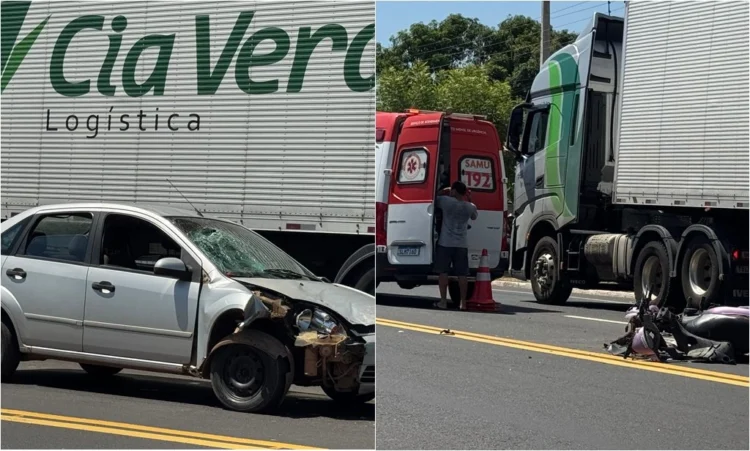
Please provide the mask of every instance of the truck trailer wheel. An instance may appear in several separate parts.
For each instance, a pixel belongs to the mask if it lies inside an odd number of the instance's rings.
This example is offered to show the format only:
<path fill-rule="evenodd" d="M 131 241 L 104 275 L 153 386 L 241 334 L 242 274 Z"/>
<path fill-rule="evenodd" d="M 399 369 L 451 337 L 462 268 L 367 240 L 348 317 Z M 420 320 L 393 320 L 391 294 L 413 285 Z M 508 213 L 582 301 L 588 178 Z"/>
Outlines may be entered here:
<path fill-rule="evenodd" d="M 371 267 L 371 269 L 364 271 L 355 284 L 354 288 L 369 294 L 375 297 L 375 269 Z"/>
<path fill-rule="evenodd" d="M 211 359 L 210 372 L 212 388 L 216 396 L 225 407 L 232 410 L 244 412 L 259 412 L 272 410 L 278 406 L 283 399 L 288 387 L 282 358 L 274 358 L 260 341 L 256 347 L 245 344 L 233 344 L 225 346 L 216 350 L 216 355 Z"/>
<path fill-rule="evenodd" d="M 634 270 L 634 293 L 636 301 L 640 301 L 647 290 L 651 287 L 651 304 L 659 306 L 672 305 L 672 301 L 676 296 L 674 287 L 671 286 L 670 270 L 669 259 L 665 245 L 660 241 L 653 241 L 646 244 L 639 253 Z"/>
<path fill-rule="evenodd" d="M 707 304 L 718 303 L 721 290 L 721 283 L 719 279 L 719 258 L 709 240 L 705 236 L 701 235 L 689 242 L 687 249 L 682 260 L 681 271 L 681 283 L 687 307 L 697 309 L 701 308 L 701 301 L 704 297 Z"/>
<path fill-rule="evenodd" d="M 1 377 L 3 382 L 9 381 L 12 377 L 20 362 L 20 352 L 18 348 L 18 344 L 16 338 L 4 321 L 2 322 L 1 339 L 2 353 L 0 365 L 1 365 Z"/>
<path fill-rule="evenodd" d="M 572 286 L 564 275 L 558 276 L 557 268 L 560 263 L 560 255 L 557 248 L 557 243 L 552 237 L 543 237 L 537 243 L 532 255 L 530 273 L 531 271 L 531 286 L 535 297 L 538 302 L 544 304 L 552 304 L 556 305 L 563 304 L 568 300 L 572 291 Z"/>
<path fill-rule="evenodd" d="M 457 281 L 450 281 L 448 287 L 448 291 L 452 302 L 451 307 L 456 309 L 460 308 L 460 290 L 459 285 Z M 468 301 L 472 297 L 474 290 L 475 286 L 475 282 L 467 282 L 467 291 L 466 296 Z"/>

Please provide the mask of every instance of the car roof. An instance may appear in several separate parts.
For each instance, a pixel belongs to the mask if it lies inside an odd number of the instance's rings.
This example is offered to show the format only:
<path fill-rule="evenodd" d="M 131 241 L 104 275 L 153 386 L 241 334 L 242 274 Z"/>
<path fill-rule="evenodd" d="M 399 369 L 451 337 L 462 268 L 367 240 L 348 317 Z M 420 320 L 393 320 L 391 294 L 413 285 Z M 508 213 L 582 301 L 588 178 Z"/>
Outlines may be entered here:
<path fill-rule="evenodd" d="M 28 213 L 33 214 L 53 210 L 66 209 L 64 210 L 93 209 L 123 209 L 135 212 L 149 213 L 166 217 L 176 216 L 187 217 L 201 217 L 195 210 L 176 207 L 168 205 L 153 204 L 97 202 L 77 202 L 75 203 L 65 203 L 47 204 L 29 209 Z"/>

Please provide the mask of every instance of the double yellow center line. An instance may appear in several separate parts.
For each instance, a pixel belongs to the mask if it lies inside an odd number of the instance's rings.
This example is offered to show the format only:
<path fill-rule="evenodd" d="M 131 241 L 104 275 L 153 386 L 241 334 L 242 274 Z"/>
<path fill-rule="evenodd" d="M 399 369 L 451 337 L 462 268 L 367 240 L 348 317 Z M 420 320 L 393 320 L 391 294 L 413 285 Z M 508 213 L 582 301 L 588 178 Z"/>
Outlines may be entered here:
<path fill-rule="evenodd" d="M 293 449 L 306 450 L 321 449 L 292 444 L 235 437 L 193 432 L 117 422 L 98 420 L 7 409 L 0 409 L 0 420 L 10 422 L 102 433 L 146 439 L 180 443 L 218 449 Z"/>
<path fill-rule="evenodd" d="M 747 376 L 699 369 L 671 364 L 639 360 L 627 360 L 620 357 L 602 353 L 592 352 L 506 338 L 497 337 L 456 330 L 450 330 L 451 334 L 445 336 L 471 341 L 536 352 L 596 362 L 611 365 L 638 369 L 667 374 L 744 387 L 750 387 L 750 380 Z M 442 334 L 446 329 L 437 327 L 404 322 L 381 318 L 377 318 L 376 322 L 378 325 L 431 334 Z"/>

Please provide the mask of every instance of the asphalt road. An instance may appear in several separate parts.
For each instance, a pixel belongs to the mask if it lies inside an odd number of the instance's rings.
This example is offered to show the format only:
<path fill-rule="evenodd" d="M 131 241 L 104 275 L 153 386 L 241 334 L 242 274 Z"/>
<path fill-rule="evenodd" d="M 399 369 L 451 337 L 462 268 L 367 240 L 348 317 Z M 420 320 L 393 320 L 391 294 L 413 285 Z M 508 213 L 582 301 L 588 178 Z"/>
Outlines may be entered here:
<path fill-rule="evenodd" d="M 389 283 L 378 286 L 378 371 L 377 448 L 387 449 L 748 449 L 748 364 L 718 365 L 631 363 L 603 354 L 602 344 L 622 336 L 627 301 L 620 298 L 573 298 L 565 306 L 545 306 L 535 303 L 530 292 L 494 290 L 494 299 L 503 304 L 502 314 L 435 310 L 432 305 L 437 296 L 437 287 L 420 287 L 406 292 Z M 457 335 L 438 334 L 441 329 L 449 329 Z"/>
<path fill-rule="evenodd" d="M 132 371 L 125 371 L 108 381 L 98 380 L 86 374 L 75 364 L 51 361 L 21 363 L 12 383 L 3 383 L 1 392 L 2 424 L 0 443 L 3 449 L 100 449 L 157 448 L 161 449 L 230 448 L 289 448 L 308 447 L 348 449 L 372 449 L 374 445 L 375 401 L 356 407 L 344 408 L 331 401 L 321 390 L 294 386 L 278 412 L 272 415 L 246 414 L 224 410 L 215 398 L 208 382 L 191 378 Z"/>

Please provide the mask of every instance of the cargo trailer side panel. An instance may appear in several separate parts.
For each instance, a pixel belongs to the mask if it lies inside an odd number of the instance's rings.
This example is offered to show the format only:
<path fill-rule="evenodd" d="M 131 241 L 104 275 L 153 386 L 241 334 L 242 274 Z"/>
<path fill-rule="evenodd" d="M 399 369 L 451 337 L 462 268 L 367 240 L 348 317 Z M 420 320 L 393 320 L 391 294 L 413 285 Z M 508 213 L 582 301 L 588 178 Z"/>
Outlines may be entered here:
<path fill-rule="evenodd" d="M 255 228 L 279 230 L 293 223 L 303 230 L 363 234 L 374 227 L 374 55 L 374 2 L 147 2 L 32 2 L 23 20 L 15 45 L 39 26 L 43 27 L 2 94 L 2 216 L 39 204 L 73 201 L 99 201 L 186 204 L 168 179 L 199 209 Z M 72 38 L 65 50 L 65 29 Z"/>
<path fill-rule="evenodd" d="M 615 202 L 622 204 L 731 208 L 747 208 L 749 185 L 749 75 L 750 71 L 749 6 L 748 2 L 629 2 L 626 19 L 624 69 L 620 85 L 621 105 L 615 181 Z"/>

